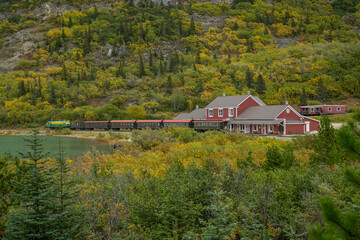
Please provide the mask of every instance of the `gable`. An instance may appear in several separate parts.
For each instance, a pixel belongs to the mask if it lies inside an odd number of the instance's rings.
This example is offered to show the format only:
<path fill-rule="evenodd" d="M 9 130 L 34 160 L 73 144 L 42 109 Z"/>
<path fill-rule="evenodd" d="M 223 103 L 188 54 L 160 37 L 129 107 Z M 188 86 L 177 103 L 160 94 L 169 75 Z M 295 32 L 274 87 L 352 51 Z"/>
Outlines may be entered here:
<path fill-rule="evenodd" d="M 303 116 L 299 114 L 296 110 L 289 105 L 281 112 L 281 113 L 276 116 L 276 118 L 283 119 L 295 119 L 301 121 L 303 117 Z"/>

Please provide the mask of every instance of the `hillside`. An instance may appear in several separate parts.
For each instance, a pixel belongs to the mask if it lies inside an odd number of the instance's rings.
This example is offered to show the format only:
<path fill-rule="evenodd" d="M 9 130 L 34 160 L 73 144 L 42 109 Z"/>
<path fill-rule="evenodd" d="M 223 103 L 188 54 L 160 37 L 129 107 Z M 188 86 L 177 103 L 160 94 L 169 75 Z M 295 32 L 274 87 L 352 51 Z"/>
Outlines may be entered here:
<path fill-rule="evenodd" d="M 48 120 L 61 118 L 87 120 L 142 118 L 171 118 L 178 112 L 192 110 L 195 105 L 203 106 L 224 93 L 228 95 L 241 94 L 250 90 L 253 95 L 258 95 L 268 104 L 281 104 L 286 98 L 291 104 L 312 103 L 345 102 L 352 106 L 359 106 L 360 86 L 360 5 L 358 0 L 348 1 L 341 0 L 331 1 L 255 1 L 247 0 L 200 2 L 131 1 L 125 2 L 101 1 L 6 1 L 0 5 L 0 122 L 4 125 L 23 125 L 34 121 L 43 123 Z"/>

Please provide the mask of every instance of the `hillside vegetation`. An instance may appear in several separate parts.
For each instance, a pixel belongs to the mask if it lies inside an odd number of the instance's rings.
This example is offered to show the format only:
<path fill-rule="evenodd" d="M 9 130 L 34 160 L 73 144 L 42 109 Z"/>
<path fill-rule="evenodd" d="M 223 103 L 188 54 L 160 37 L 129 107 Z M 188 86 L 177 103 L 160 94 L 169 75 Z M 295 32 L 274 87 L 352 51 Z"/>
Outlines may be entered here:
<path fill-rule="evenodd" d="M 154 3 L 150 1 L 107 2 L 73 1 L 26 1 L 2 2 L 0 9 L 0 92 L 0 122 L 4 125 L 21 125 L 36 121 L 42 123 L 51 119 L 90 120 L 172 118 L 177 112 L 194 110 L 195 105 L 203 106 L 224 93 L 228 95 L 244 94 L 249 90 L 268 104 L 282 104 L 286 98 L 292 104 L 311 104 L 333 102 L 343 99 L 360 96 L 360 47 L 359 43 L 360 7 L 358 0 L 314 1 L 252 1 L 236 0 L 229 4 L 225 3 L 195 2 Z"/>

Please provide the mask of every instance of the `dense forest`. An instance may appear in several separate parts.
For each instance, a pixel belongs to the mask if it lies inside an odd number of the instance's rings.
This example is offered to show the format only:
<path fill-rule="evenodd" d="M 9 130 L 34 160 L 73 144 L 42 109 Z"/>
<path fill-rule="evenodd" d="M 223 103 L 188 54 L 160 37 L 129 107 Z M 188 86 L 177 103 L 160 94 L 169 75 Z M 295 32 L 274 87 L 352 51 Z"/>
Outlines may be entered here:
<path fill-rule="evenodd" d="M 327 117 L 322 118 L 318 134 L 295 138 L 291 141 L 277 140 L 273 138 L 255 138 L 239 134 L 224 134 L 220 132 L 197 133 L 191 129 L 145 130 L 133 130 L 132 141 L 125 144 L 123 150 L 107 155 L 102 155 L 95 151 L 75 160 L 65 160 L 66 156 L 60 149 L 58 159 L 47 158 L 35 129 L 33 136 L 27 140 L 32 149 L 20 158 L 9 155 L 0 156 L 0 238 L 9 239 L 212 239 L 350 239 L 360 239 L 360 172 L 359 168 L 360 150 L 360 129 L 356 121 L 360 123 L 360 111 L 341 130 L 334 130 Z"/>
<path fill-rule="evenodd" d="M 107 120 L 112 119 L 153 119 L 172 118 L 177 112 L 193 110 L 196 105 L 203 106 L 224 93 L 228 95 L 243 94 L 250 90 L 253 95 L 258 95 L 266 104 L 282 104 L 286 98 L 293 105 L 336 102 L 343 99 L 360 97 L 360 48 L 359 44 L 360 6 L 358 0 L 312 1 L 269 1 L 235 0 L 231 2 L 165 2 L 140 1 L 116 2 L 82 1 L 78 0 L 58 1 L 23 0 L 19 1 L 5 1 L 0 6 L 0 121 L 3 126 L 23 126 L 33 122 L 43 123 L 51 119 Z"/>

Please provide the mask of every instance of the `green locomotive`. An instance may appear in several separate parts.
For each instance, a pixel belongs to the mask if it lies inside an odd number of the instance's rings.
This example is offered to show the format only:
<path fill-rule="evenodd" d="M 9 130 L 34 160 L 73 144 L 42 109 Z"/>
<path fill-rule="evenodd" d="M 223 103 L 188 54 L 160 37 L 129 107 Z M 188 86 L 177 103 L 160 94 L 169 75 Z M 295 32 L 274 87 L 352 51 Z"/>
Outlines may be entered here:
<path fill-rule="evenodd" d="M 47 128 L 53 129 L 66 128 L 70 128 L 71 125 L 69 120 L 55 120 L 51 121 L 48 121 L 46 125 L 44 126 Z"/>

